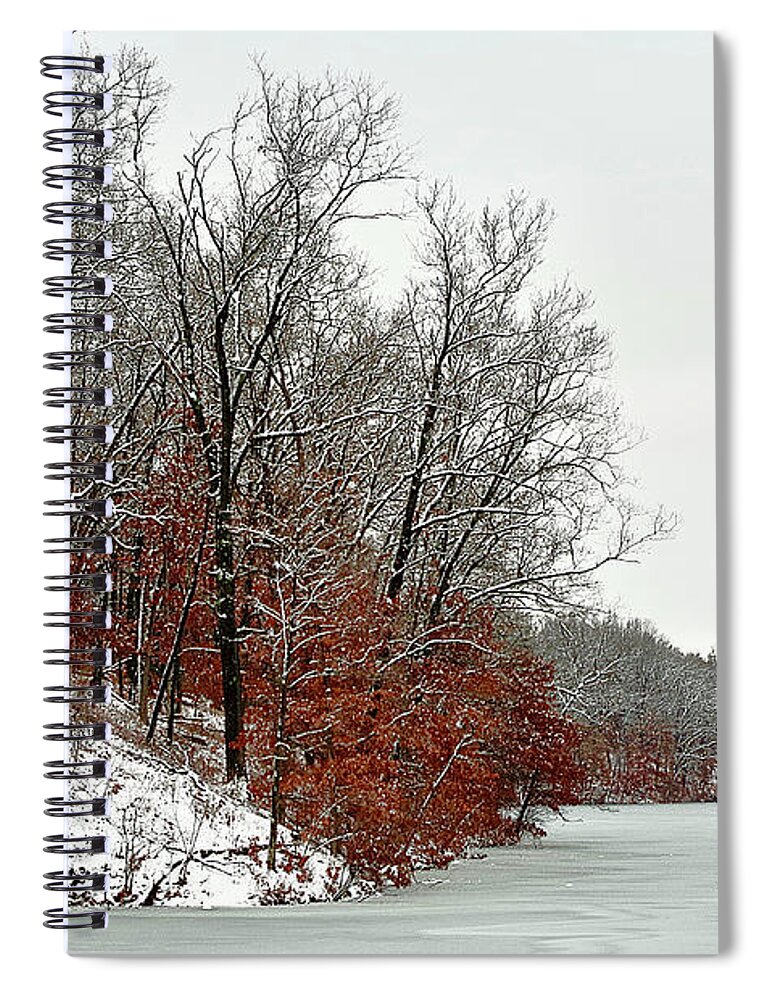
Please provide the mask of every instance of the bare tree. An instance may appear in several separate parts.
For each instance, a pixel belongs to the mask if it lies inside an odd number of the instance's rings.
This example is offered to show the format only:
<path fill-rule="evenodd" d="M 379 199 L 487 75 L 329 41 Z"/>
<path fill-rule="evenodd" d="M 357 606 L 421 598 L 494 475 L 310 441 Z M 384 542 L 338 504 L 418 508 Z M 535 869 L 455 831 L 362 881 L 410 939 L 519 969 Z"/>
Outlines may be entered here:
<path fill-rule="evenodd" d="M 124 211 L 115 228 L 116 314 L 133 360 L 120 387 L 113 455 L 120 464 L 123 495 L 147 474 L 163 436 L 196 437 L 205 474 L 200 487 L 209 495 L 213 539 L 217 629 L 224 695 L 227 775 L 232 780 L 245 772 L 237 571 L 240 558 L 235 496 L 258 492 L 266 509 L 270 509 L 272 484 L 287 450 L 301 465 L 305 439 L 319 428 L 318 398 L 305 391 L 324 350 L 338 334 L 338 302 L 353 294 L 361 269 L 342 249 L 342 228 L 347 221 L 381 214 L 368 197 L 369 190 L 403 176 L 404 158 L 393 136 L 395 109 L 391 99 L 365 80 L 328 76 L 316 82 L 278 80 L 255 62 L 256 92 L 240 103 L 228 127 L 202 137 L 186 157 L 173 191 L 164 191 L 147 166 L 145 151 L 150 128 L 160 110 L 163 89 L 152 83 L 151 66 L 132 53 L 125 63 L 145 67 L 122 77 L 116 131 L 121 140 L 116 202 Z"/>
<path fill-rule="evenodd" d="M 552 216 L 546 205 L 512 193 L 499 211 L 487 208 L 475 219 L 463 208 L 450 186 L 434 184 L 416 201 L 423 223 L 417 273 L 391 321 L 395 380 L 387 389 L 409 419 L 384 424 L 389 437 L 391 476 L 372 487 L 360 532 L 378 535 L 389 560 L 386 594 L 396 600 L 409 580 L 411 592 L 430 596 L 423 617 L 427 626 L 436 625 L 453 595 L 530 610 L 559 606 L 570 600 L 604 562 L 629 558 L 637 548 L 671 528 L 670 519 L 633 512 L 625 499 L 620 457 L 633 443 L 604 384 L 612 360 L 609 338 L 589 316 L 590 300 L 565 282 L 542 291 L 535 282 Z"/>

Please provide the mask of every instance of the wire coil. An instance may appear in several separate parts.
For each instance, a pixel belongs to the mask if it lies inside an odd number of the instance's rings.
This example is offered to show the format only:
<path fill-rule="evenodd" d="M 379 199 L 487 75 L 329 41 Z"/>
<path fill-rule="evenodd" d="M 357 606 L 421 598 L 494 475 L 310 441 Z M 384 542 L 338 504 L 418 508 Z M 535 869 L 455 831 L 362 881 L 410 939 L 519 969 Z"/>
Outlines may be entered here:
<path fill-rule="evenodd" d="M 61 310 L 44 315 L 43 333 L 63 338 L 63 347 L 44 354 L 44 369 L 61 373 L 60 384 L 44 389 L 44 406 L 62 411 L 63 423 L 44 427 L 45 441 L 60 448 L 57 460 L 46 464 L 46 479 L 62 484 L 63 494 L 45 502 L 45 515 L 67 519 L 61 536 L 45 539 L 45 552 L 59 557 L 55 572 L 45 576 L 45 591 L 67 595 L 68 609 L 45 612 L 45 627 L 66 629 L 63 647 L 45 650 L 44 665 L 65 671 L 65 683 L 45 686 L 44 702 L 62 707 L 63 720 L 44 726 L 44 740 L 62 745 L 64 759 L 45 762 L 45 779 L 64 783 L 64 793 L 46 798 L 44 813 L 66 824 L 62 833 L 44 837 L 44 852 L 62 857 L 63 869 L 45 874 L 45 890 L 64 894 L 65 906 L 44 910 L 44 926 L 56 929 L 104 928 L 108 912 L 93 902 L 107 891 L 107 874 L 83 869 L 81 859 L 107 854 L 107 839 L 93 823 L 108 815 L 109 802 L 104 789 L 88 785 L 108 778 L 110 761 L 97 750 L 110 739 L 110 724 L 100 718 L 100 709 L 110 702 L 110 688 L 102 676 L 111 663 L 110 648 L 99 638 L 111 629 L 109 602 L 112 581 L 107 560 L 113 547 L 107 524 L 112 514 L 112 501 L 100 491 L 112 478 L 112 466 L 104 450 L 112 441 L 111 428 L 103 415 L 112 402 L 111 390 L 97 379 L 111 368 L 111 353 L 95 341 L 112 329 L 112 317 L 101 307 L 113 288 L 108 276 L 91 273 L 95 261 L 110 259 L 112 249 L 103 227 L 111 221 L 112 209 L 101 194 L 112 178 L 111 168 L 101 163 L 102 151 L 113 143 L 101 117 L 111 107 L 111 94 L 88 80 L 107 74 L 107 62 L 103 56 L 55 55 L 41 58 L 41 75 L 61 82 L 61 88 L 44 94 L 44 112 L 60 120 L 56 127 L 43 132 L 44 149 L 65 159 L 43 170 L 43 186 L 59 192 L 57 200 L 44 203 L 43 220 L 57 227 L 60 235 L 43 243 L 43 258 L 60 263 L 62 272 L 45 278 L 43 291 Z"/>
<path fill-rule="evenodd" d="M 56 55 L 43 57 L 40 61 L 42 66 L 41 75 L 47 78 L 59 80 L 63 79 L 62 71 L 70 71 L 91 72 L 101 74 L 105 73 L 105 60 L 103 56 L 99 55 L 91 57 L 79 55 Z"/>

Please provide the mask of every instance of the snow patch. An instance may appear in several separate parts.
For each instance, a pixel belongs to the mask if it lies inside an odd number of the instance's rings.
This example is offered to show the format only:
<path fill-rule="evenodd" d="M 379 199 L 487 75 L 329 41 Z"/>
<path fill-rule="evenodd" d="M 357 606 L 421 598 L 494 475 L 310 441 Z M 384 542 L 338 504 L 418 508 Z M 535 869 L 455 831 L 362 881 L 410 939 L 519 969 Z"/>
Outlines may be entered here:
<path fill-rule="evenodd" d="M 141 748 L 113 736 L 111 743 L 111 778 L 104 784 L 110 807 L 108 817 L 72 820 L 69 835 L 107 834 L 109 841 L 109 860 L 103 869 L 109 873 L 108 903 L 126 906 L 232 907 L 316 902 L 367 895 L 366 887 L 352 883 L 344 864 L 326 851 L 315 849 L 282 827 L 276 871 L 267 870 L 269 818 L 234 791 L 209 785 L 191 770 L 178 769 Z M 94 864 L 82 864 L 83 871 L 94 871 Z M 72 782 L 71 793 L 82 791 Z"/>

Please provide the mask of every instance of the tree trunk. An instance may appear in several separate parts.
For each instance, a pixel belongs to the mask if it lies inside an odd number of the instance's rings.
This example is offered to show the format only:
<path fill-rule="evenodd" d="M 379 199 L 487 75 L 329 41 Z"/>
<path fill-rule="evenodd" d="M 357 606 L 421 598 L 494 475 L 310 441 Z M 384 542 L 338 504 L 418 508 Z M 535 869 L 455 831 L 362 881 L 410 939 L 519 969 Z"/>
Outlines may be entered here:
<path fill-rule="evenodd" d="M 242 744 L 243 726 L 243 711 L 242 688 L 237 630 L 233 543 L 229 520 L 229 510 L 217 510 L 215 524 L 216 601 L 217 619 L 217 633 L 221 662 L 225 732 L 226 777 L 229 782 L 246 775 L 245 752 Z"/>
<path fill-rule="evenodd" d="M 539 774 L 537 768 L 531 774 L 523 800 L 516 819 L 514 832 L 517 839 L 521 836 L 528 809 L 529 810 L 536 787 Z"/>
<path fill-rule="evenodd" d="M 173 741 L 174 700 L 175 696 L 181 701 L 181 671 L 180 652 L 187 622 L 197 587 L 203 556 L 209 520 L 209 510 L 207 507 L 204 519 L 191 581 L 188 587 L 172 645 L 166 664 L 162 673 L 146 737 L 147 743 L 153 739 L 166 689 L 171 680 L 167 734 L 169 741 Z"/>
<path fill-rule="evenodd" d="M 284 812 L 281 785 L 284 759 L 287 752 L 285 741 L 285 732 L 288 703 L 288 673 L 285 669 L 281 678 L 281 688 L 279 696 L 279 706 L 273 756 L 270 808 L 270 827 L 267 860 L 268 870 L 275 871 L 277 854 L 279 829 L 284 817 Z"/>
<path fill-rule="evenodd" d="M 175 717 L 181 707 L 180 691 L 181 689 L 181 671 L 180 658 L 177 654 L 172 660 L 171 679 L 169 689 L 168 716 L 167 723 L 167 738 L 169 743 L 173 743 Z"/>
<path fill-rule="evenodd" d="M 229 312 L 229 299 L 225 299 L 216 316 L 214 334 L 214 346 L 219 380 L 220 450 L 218 463 L 218 476 L 214 532 L 215 556 L 217 634 L 221 663 L 225 728 L 226 779 L 230 781 L 246 776 L 245 754 L 243 743 L 243 707 L 238 635 L 235 577 L 235 562 L 232 526 L 232 456 L 234 429 L 234 414 L 230 383 L 229 363 L 224 338 Z"/>
<path fill-rule="evenodd" d="M 394 600 L 400 592 L 404 584 L 407 567 L 417 535 L 414 527 L 418 504 L 422 490 L 426 459 L 432 437 L 437 411 L 437 404 L 432 400 L 426 408 L 419 439 L 414 469 L 410 478 L 409 489 L 399 532 L 399 537 L 391 575 L 386 592 L 389 599 Z M 436 375 L 433 382 L 437 382 Z"/>
<path fill-rule="evenodd" d="M 149 678 L 149 661 L 144 655 L 142 648 L 144 641 L 144 620 L 146 592 L 146 581 L 142 580 L 139 597 L 139 615 L 137 627 L 137 640 L 136 665 L 138 689 L 139 717 L 141 724 L 146 724 L 148 717 Z"/>

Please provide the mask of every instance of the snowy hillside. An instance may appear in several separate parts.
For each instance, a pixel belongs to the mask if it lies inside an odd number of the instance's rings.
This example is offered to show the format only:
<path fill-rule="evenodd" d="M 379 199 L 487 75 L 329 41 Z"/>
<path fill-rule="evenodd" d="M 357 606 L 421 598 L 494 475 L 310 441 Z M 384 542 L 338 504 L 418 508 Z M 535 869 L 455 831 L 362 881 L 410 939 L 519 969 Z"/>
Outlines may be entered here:
<path fill-rule="evenodd" d="M 114 735 L 111 741 L 111 775 L 106 788 L 109 799 L 109 816 L 105 819 L 83 819 L 70 824 L 71 835 L 105 833 L 109 838 L 109 902 L 132 906 L 232 906 L 301 903 L 355 896 L 362 891 L 352 886 L 343 865 L 325 851 L 314 851 L 283 829 L 278 871 L 269 872 L 265 863 L 268 828 L 267 818 L 231 791 L 205 784 L 194 771 L 178 768 Z"/>

